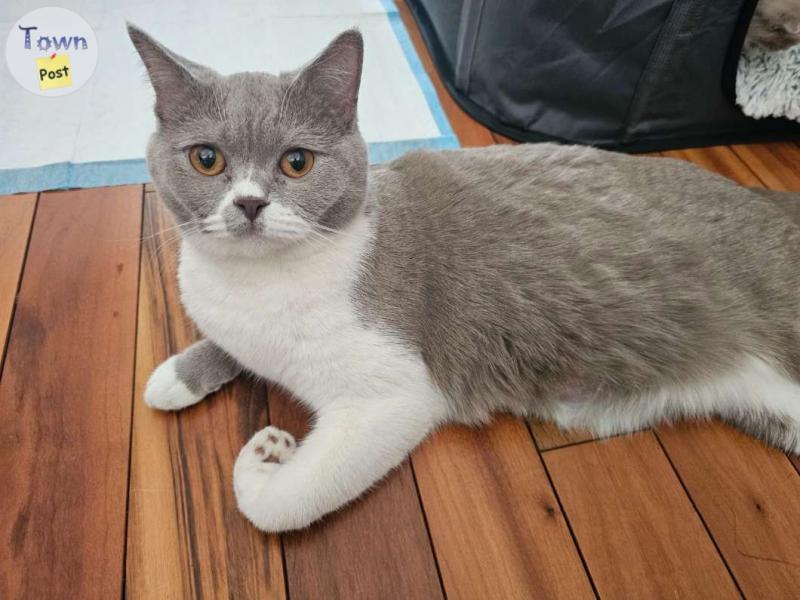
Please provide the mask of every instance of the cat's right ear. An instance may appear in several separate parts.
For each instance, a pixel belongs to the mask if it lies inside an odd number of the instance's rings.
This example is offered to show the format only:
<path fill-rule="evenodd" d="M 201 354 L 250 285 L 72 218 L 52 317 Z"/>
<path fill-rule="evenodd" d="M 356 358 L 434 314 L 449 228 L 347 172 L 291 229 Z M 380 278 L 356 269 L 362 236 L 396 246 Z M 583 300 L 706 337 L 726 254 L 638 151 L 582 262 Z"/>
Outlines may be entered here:
<path fill-rule="evenodd" d="M 127 28 L 129 36 L 145 66 L 151 83 L 156 93 L 155 113 L 161 122 L 180 118 L 197 98 L 218 75 L 212 70 L 182 57 L 162 45 L 136 26 L 128 23 Z"/>

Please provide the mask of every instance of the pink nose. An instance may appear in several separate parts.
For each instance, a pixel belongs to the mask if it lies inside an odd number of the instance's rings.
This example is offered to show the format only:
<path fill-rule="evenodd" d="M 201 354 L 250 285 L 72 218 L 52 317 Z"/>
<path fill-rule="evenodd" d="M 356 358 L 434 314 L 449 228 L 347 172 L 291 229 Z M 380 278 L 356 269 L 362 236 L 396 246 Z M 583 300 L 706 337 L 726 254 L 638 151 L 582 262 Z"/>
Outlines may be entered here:
<path fill-rule="evenodd" d="M 265 199 L 256 197 L 240 197 L 234 200 L 234 204 L 242 210 L 250 221 L 254 221 L 262 209 L 268 205 L 268 203 Z"/>

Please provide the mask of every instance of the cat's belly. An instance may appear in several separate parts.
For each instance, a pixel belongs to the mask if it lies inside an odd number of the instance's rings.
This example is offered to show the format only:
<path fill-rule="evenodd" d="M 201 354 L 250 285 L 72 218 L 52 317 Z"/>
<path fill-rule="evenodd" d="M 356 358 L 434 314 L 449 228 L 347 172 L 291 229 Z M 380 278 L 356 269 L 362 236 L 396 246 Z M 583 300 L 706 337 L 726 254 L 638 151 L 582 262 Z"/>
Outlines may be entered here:
<path fill-rule="evenodd" d="M 203 334 L 253 373 L 282 385 L 303 401 L 316 408 L 335 398 L 362 395 L 377 396 L 411 392 L 436 397 L 437 402 L 445 402 L 434 388 L 423 360 L 417 354 L 391 335 L 370 327 L 359 320 L 346 290 L 317 289 L 293 276 L 281 278 L 274 272 L 233 273 L 211 268 L 186 248 L 182 255 L 179 280 L 184 306 Z"/>

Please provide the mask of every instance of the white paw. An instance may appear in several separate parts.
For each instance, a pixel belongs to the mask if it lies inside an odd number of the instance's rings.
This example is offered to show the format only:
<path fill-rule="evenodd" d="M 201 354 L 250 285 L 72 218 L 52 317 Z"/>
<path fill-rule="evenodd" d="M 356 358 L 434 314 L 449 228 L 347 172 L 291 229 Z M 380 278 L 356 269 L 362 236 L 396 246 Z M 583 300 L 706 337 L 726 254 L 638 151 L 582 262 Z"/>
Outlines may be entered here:
<path fill-rule="evenodd" d="M 257 497 L 272 474 L 280 468 L 282 464 L 287 462 L 295 452 L 296 444 L 294 437 L 289 433 L 272 426 L 268 426 L 255 434 L 241 450 L 234 466 L 234 489 L 240 503 Z"/>
<path fill-rule="evenodd" d="M 151 375 L 148 381 L 144 394 L 144 400 L 151 407 L 162 410 L 178 410 L 196 403 L 202 399 L 204 395 L 197 395 L 191 392 L 183 382 L 178 378 L 175 367 L 177 356 L 173 355 L 157 367 Z"/>

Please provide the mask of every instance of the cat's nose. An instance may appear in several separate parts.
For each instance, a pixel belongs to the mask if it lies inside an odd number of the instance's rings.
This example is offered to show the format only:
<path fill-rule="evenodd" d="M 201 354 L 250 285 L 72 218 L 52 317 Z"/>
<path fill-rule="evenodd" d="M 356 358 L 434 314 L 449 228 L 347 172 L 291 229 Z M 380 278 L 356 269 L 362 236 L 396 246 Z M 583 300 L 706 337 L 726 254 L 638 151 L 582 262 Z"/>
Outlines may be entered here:
<path fill-rule="evenodd" d="M 251 197 L 239 197 L 234 200 L 234 204 L 241 209 L 250 221 L 254 221 L 262 209 L 268 205 L 268 203 L 265 199 L 257 197 Z"/>

